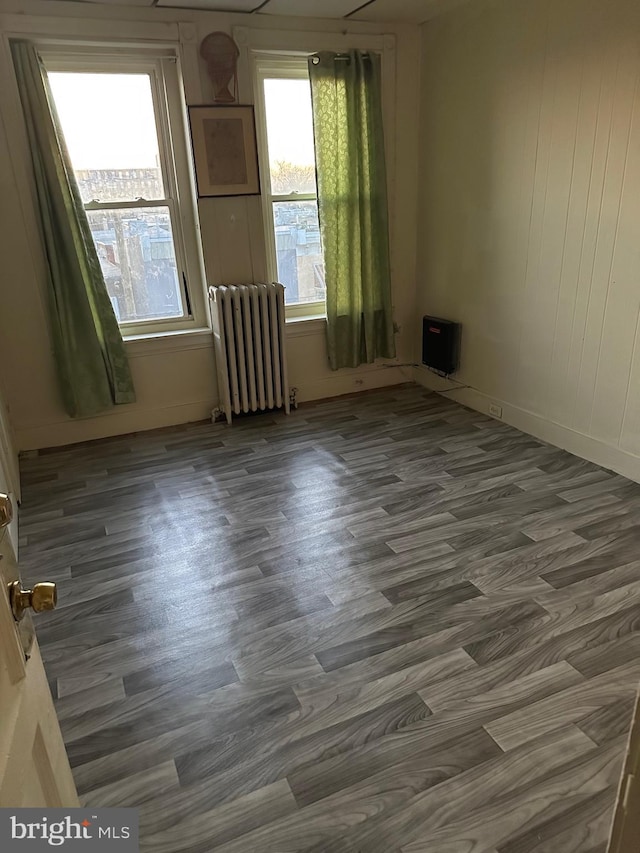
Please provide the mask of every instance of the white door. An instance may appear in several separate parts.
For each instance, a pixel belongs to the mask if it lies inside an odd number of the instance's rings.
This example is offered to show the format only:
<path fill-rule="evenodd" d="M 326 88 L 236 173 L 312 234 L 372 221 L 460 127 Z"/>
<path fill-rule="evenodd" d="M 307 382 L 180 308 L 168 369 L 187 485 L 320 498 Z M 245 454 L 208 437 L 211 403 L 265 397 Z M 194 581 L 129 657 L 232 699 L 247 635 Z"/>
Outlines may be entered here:
<path fill-rule="evenodd" d="M 13 523 L 0 529 L 0 661 L 0 807 L 73 807 L 78 805 L 78 799 L 37 643 L 33 633 L 30 613 L 17 623 L 10 607 L 9 584 L 18 579 L 14 545 L 17 541 L 17 518 Z M 0 400 L 0 493 L 15 495 L 18 490 L 17 467 L 10 446 L 6 416 Z M 0 518 L 5 503 L 0 498 Z M 12 500 L 14 511 L 17 502 Z"/>

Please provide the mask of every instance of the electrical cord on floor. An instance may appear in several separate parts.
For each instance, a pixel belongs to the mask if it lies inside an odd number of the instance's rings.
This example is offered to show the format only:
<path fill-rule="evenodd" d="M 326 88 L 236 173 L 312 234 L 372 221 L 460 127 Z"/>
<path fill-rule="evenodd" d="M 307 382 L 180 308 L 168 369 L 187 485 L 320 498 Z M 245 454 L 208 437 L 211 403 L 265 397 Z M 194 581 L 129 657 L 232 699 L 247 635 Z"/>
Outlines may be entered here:
<path fill-rule="evenodd" d="M 379 366 L 389 369 L 393 368 L 414 367 L 420 367 L 421 365 L 417 363 L 385 363 Z"/>
<path fill-rule="evenodd" d="M 446 394 L 465 389 L 473 388 L 473 386 L 467 385 L 460 385 L 453 388 L 442 390 L 435 392 L 441 394 Z M 453 380 L 448 380 L 451 381 Z"/>
<path fill-rule="evenodd" d="M 435 375 L 450 382 L 456 383 L 456 386 L 452 388 L 439 390 L 440 389 L 433 389 L 435 393 L 443 394 L 442 395 L 465 389 L 477 390 L 472 385 L 457 383 L 457 381 L 432 369 L 421 363 L 408 363 L 400 363 L 396 364 L 392 363 L 385 363 L 381 365 L 384 368 L 417 368 L 419 367 L 424 368 Z"/>

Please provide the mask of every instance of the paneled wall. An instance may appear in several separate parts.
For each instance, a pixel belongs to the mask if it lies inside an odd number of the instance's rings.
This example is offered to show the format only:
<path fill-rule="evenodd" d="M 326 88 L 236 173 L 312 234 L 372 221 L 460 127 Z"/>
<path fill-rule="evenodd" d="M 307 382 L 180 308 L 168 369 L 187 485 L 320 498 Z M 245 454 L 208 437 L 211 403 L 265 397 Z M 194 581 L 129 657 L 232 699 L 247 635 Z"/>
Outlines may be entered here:
<path fill-rule="evenodd" d="M 211 31 L 243 26 L 298 33 L 308 41 L 311 33 L 393 34 L 396 47 L 396 90 L 387 110 L 386 130 L 394 152 L 391 219 L 393 223 L 392 246 L 394 316 L 401 329 L 397 339 L 400 363 L 411 358 L 415 280 L 417 189 L 416 185 L 419 95 L 414 83 L 418 72 L 420 43 L 418 27 L 203 12 L 42 0 L 0 0 L 0 34 L 5 38 L 0 63 L 0 222 L 0 364 L 6 365 L 5 388 L 17 445 L 21 449 L 44 447 L 207 418 L 218 398 L 211 335 L 203 333 L 127 342 L 138 399 L 135 405 L 116 407 L 101 417 L 70 421 L 59 401 L 47 327 L 44 291 L 44 260 L 28 184 L 28 153 L 17 129 L 21 121 L 6 43 L 7 34 L 58 36 L 62 38 L 93 38 L 140 43 L 155 41 L 180 45 L 187 103 L 194 104 L 211 102 L 210 83 L 198 54 L 199 40 Z M 229 283 L 266 277 L 266 263 L 260 199 L 255 197 L 201 200 L 198 207 L 207 283 Z M 307 325 L 293 324 L 288 330 L 289 377 L 303 401 L 404 381 L 401 370 L 368 365 L 353 371 L 329 371 L 323 324 L 314 322 Z M 250 90 L 246 76 L 240 82 L 244 98 Z"/>
<path fill-rule="evenodd" d="M 477 0 L 423 26 L 423 57 L 418 282 L 418 312 L 436 314 L 463 322 L 462 368 L 456 379 L 469 387 L 451 395 L 485 411 L 492 400 L 503 406 L 505 419 L 553 442 L 637 477 L 640 473 L 640 117 L 640 4 L 635 0 Z M 425 384 L 438 384 L 424 371 L 418 371 Z"/>

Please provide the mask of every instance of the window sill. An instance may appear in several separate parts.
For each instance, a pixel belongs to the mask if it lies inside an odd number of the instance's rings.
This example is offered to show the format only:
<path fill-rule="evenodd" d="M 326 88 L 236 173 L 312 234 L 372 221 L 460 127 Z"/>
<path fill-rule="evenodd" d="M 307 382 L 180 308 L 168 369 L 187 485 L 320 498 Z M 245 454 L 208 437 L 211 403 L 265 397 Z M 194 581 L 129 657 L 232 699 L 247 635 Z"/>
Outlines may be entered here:
<path fill-rule="evenodd" d="M 191 329 L 139 334 L 123 336 L 124 343 L 128 354 L 133 357 L 140 355 L 149 355 L 174 351 L 181 351 L 213 347 L 213 337 L 210 328 L 199 328 Z"/>
<path fill-rule="evenodd" d="M 325 315 L 312 315 L 308 316 L 302 316 L 287 318 L 286 323 L 285 333 L 287 337 L 293 337 L 324 334 L 326 327 L 326 323 L 327 319 Z"/>

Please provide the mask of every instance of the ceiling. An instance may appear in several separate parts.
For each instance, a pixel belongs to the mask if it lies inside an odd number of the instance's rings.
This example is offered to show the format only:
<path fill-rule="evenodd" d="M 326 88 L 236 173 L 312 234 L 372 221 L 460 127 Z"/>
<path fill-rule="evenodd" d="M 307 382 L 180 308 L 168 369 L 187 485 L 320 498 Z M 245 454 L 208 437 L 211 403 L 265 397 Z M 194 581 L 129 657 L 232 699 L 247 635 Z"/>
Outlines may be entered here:
<path fill-rule="evenodd" d="M 357 20 L 370 22 L 399 21 L 421 23 L 435 17 L 447 9 L 461 4 L 467 0 L 77 0 L 77 2 L 89 2 L 113 5 L 142 6 L 151 6 L 233 12 L 240 13 Z"/>

